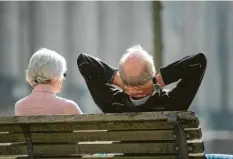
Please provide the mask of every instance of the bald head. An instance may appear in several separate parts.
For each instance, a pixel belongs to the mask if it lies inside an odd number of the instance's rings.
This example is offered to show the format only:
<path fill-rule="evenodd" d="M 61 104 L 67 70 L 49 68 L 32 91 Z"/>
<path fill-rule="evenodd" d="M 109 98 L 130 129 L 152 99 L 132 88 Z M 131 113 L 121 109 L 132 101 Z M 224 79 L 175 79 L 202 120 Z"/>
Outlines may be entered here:
<path fill-rule="evenodd" d="M 141 46 L 137 45 L 126 50 L 126 52 L 122 57 L 119 64 L 119 74 L 122 81 L 127 85 L 135 86 L 144 84 L 150 80 L 155 74 L 155 69 L 153 59 L 153 57 L 146 52 Z"/>

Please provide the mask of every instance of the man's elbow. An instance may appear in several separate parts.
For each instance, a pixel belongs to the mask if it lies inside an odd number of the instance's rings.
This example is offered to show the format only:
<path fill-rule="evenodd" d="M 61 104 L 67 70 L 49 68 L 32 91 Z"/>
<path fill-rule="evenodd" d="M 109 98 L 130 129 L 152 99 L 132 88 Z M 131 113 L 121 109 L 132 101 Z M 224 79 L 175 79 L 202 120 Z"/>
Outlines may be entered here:
<path fill-rule="evenodd" d="M 83 65 L 83 64 L 88 63 L 88 55 L 84 54 L 86 53 L 82 53 L 78 56 L 77 61 L 78 68 L 79 67 Z"/>
<path fill-rule="evenodd" d="M 89 71 L 88 67 L 90 63 L 90 61 L 88 59 L 88 55 L 87 55 L 83 53 L 82 53 L 78 56 L 77 61 L 77 65 L 79 70 L 82 75 L 89 76 L 87 74 Z"/>
<path fill-rule="evenodd" d="M 196 56 L 197 59 L 201 66 L 201 68 L 205 69 L 207 65 L 207 59 L 204 53 L 200 52 L 202 53 L 198 53 Z"/>

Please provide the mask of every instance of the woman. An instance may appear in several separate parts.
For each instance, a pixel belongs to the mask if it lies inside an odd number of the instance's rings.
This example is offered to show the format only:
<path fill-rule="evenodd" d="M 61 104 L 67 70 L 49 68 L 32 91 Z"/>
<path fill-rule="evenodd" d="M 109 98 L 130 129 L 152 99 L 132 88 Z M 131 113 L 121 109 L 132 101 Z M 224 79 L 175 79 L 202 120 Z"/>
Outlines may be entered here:
<path fill-rule="evenodd" d="M 16 102 L 15 107 L 15 115 L 19 116 L 22 115 L 49 115 L 70 114 L 82 114 L 82 113 L 77 104 L 73 101 L 62 98 L 56 96 L 56 93 L 59 93 L 61 90 L 63 82 L 66 76 L 66 72 L 67 68 L 65 59 L 60 55 L 54 51 L 44 48 L 42 48 L 35 53 L 31 58 L 28 66 L 28 70 L 26 72 L 26 79 L 29 84 L 33 87 L 32 93 L 26 97 Z"/>

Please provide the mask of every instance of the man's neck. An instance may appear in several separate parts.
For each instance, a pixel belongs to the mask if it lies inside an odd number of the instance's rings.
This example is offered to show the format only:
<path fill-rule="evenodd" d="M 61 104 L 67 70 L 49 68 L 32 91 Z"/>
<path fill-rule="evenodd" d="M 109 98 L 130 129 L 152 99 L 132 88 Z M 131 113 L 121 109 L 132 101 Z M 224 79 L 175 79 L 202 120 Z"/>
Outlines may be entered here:
<path fill-rule="evenodd" d="M 133 104 L 133 105 L 137 106 L 141 106 L 139 105 L 145 104 L 150 97 L 150 95 L 147 96 L 142 98 L 139 98 L 133 99 L 131 96 L 130 99 Z"/>
<path fill-rule="evenodd" d="M 143 97 L 129 97 L 134 100 L 139 100 L 145 98 L 147 96 Z"/>

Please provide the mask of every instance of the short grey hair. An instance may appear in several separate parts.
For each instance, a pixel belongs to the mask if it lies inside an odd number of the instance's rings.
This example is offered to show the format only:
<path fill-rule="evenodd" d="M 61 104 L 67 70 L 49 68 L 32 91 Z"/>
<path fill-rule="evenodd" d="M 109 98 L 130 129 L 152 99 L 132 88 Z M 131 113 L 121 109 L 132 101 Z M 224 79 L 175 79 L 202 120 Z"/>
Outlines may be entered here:
<path fill-rule="evenodd" d="M 134 86 L 142 85 L 146 83 L 150 80 L 152 79 L 156 72 L 155 68 L 154 63 L 153 57 L 144 49 L 139 45 L 135 45 L 128 49 L 127 49 L 125 53 L 120 60 L 119 65 L 119 74 L 120 78 L 124 84 Z M 126 60 L 132 57 L 137 58 L 143 61 L 144 65 L 144 72 L 139 76 L 127 76 L 127 74 L 124 70 L 124 64 L 128 61 Z"/>
<path fill-rule="evenodd" d="M 50 81 L 57 80 L 62 80 L 64 74 L 67 70 L 66 60 L 60 55 L 56 52 L 45 48 L 42 48 L 33 54 L 30 60 L 28 65 L 28 69 L 26 71 L 26 79 L 29 83 L 30 85 L 35 86 L 38 84 L 48 84 L 52 82 Z"/>

